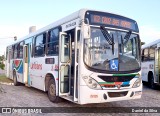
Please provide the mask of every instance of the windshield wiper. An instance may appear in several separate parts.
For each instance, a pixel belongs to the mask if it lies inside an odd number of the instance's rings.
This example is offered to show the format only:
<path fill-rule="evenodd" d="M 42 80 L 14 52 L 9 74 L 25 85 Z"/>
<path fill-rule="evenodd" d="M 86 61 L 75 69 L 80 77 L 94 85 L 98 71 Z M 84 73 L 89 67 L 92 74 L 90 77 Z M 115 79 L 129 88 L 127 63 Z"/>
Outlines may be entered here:
<path fill-rule="evenodd" d="M 122 44 L 125 45 L 127 43 L 132 33 L 131 29 L 129 32 L 128 31 L 124 38 L 125 40 L 126 41 Z"/>
<path fill-rule="evenodd" d="M 110 35 L 107 30 L 106 30 L 104 26 L 100 26 L 100 29 L 103 35 L 109 44 L 112 45 L 112 54 L 114 54 L 114 43 L 115 45 L 113 35 L 112 33 L 112 38 Z"/>

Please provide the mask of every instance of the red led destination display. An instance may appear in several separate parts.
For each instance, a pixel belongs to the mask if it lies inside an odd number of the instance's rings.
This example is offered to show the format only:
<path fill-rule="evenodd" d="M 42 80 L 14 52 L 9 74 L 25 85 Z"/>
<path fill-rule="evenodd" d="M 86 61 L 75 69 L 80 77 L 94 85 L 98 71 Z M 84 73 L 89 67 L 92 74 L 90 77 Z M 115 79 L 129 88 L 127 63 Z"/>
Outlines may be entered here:
<path fill-rule="evenodd" d="M 138 27 L 136 21 L 133 20 L 126 17 L 124 17 L 119 15 L 108 13 L 102 12 L 92 11 L 88 11 L 85 16 L 85 17 L 89 19 L 89 23 L 92 25 L 100 25 L 100 26 L 102 25 L 107 27 L 108 25 L 108 27 L 117 28 L 125 29 L 134 31 L 139 32 Z"/>
<path fill-rule="evenodd" d="M 132 27 L 133 27 L 131 22 L 126 21 L 122 20 L 109 17 L 96 15 L 91 15 L 92 19 L 93 22 L 96 23 L 106 24 L 116 26 L 125 27 L 123 28 L 128 28 L 132 29 Z"/>

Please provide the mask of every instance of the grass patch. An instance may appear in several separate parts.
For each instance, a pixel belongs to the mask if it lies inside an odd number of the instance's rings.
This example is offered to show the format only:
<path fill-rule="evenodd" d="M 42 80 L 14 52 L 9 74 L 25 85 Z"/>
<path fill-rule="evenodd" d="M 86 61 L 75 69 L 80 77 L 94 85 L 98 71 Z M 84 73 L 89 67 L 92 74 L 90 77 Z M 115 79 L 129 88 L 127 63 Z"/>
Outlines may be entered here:
<path fill-rule="evenodd" d="M 0 75 L 0 82 L 12 83 L 13 81 L 9 79 L 5 76 L 4 75 Z"/>

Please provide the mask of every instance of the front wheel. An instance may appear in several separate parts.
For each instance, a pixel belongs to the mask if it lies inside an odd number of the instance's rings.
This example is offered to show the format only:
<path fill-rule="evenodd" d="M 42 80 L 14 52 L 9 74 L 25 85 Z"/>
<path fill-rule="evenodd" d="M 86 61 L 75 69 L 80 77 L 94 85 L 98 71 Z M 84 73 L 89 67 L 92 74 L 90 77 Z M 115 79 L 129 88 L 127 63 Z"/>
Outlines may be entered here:
<path fill-rule="evenodd" d="M 56 95 L 56 88 L 55 81 L 52 79 L 50 79 L 48 86 L 48 96 L 50 101 L 56 103 L 60 102 L 60 98 L 57 96 Z"/>
<path fill-rule="evenodd" d="M 156 89 L 156 86 L 154 82 L 154 77 L 155 76 L 151 75 L 149 80 L 149 84 L 150 88 L 155 89 Z"/>

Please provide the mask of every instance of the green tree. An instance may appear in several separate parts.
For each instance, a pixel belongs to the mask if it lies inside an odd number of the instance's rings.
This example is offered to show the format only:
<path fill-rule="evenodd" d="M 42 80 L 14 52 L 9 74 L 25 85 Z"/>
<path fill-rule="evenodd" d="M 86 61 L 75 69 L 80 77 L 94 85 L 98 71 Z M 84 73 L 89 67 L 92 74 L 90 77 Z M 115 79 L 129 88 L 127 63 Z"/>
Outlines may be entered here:
<path fill-rule="evenodd" d="M 145 42 L 141 42 L 141 46 L 145 44 Z"/>
<path fill-rule="evenodd" d="M 5 58 L 3 54 L 1 57 L 0 55 L 0 69 L 4 70 L 5 64 L 3 62 Z"/>

